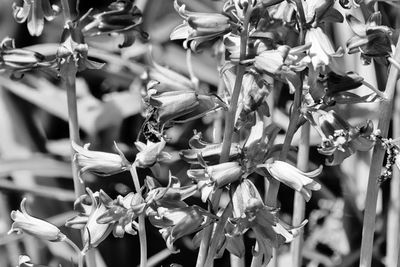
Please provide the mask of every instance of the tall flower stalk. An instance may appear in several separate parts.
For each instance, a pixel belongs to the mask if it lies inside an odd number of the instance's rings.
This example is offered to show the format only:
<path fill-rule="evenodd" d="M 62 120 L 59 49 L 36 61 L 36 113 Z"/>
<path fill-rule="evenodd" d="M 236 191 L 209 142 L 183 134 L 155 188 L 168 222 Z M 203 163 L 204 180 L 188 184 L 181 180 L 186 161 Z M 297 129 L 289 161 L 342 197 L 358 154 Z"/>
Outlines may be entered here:
<path fill-rule="evenodd" d="M 377 179 L 381 176 L 382 165 L 385 153 L 385 150 L 380 144 L 374 145 L 368 182 L 368 183 L 363 224 L 362 237 L 360 261 L 360 267 L 370 267 L 373 253 L 373 244 L 375 225 L 377 198 L 380 184 Z M 389 127 L 392 116 L 393 103 L 398 79 L 399 71 L 396 67 L 390 66 L 389 74 L 384 92 L 387 97 L 386 99 L 382 99 L 379 105 L 379 117 L 378 128 L 382 137 L 386 138 L 389 130 Z M 400 38 L 397 43 L 393 57 L 395 61 L 400 62 Z"/>

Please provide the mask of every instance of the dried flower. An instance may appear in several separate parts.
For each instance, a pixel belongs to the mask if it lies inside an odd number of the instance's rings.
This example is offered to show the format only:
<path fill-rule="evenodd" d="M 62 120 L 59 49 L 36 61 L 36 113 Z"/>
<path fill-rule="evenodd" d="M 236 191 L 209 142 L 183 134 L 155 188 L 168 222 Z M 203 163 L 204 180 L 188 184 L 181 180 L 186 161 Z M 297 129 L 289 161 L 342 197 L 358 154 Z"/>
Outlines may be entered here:
<path fill-rule="evenodd" d="M 17 23 L 23 23 L 28 19 L 28 29 L 29 33 L 33 36 L 40 36 L 43 30 L 44 26 L 44 18 L 49 21 L 53 20 L 58 13 L 60 12 L 60 8 L 56 5 L 51 5 L 49 0 L 24 0 L 22 6 L 19 6 L 14 2 L 12 6 L 13 10 L 13 15 Z"/>
<path fill-rule="evenodd" d="M 150 141 L 147 141 L 147 145 L 139 141 L 135 142 L 135 145 L 139 151 L 139 152 L 136 156 L 135 162 L 134 163 L 136 167 L 145 168 L 150 167 L 157 163 L 158 162 L 169 159 L 172 157 L 169 153 L 162 151 L 165 147 L 166 143 L 167 142 L 163 139 L 160 140 L 162 141 L 154 143 Z"/>
<path fill-rule="evenodd" d="M 353 16 L 349 14 L 345 17 L 348 23 L 355 35 L 350 39 L 347 42 L 348 53 L 351 54 L 361 52 L 362 56 L 366 59 L 366 63 L 370 61 L 369 57 L 381 57 L 389 55 L 391 52 L 392 39 L 391 41 L 392 30 L 389 27 L 381 25 L 382 16 L 381 16 L 380 12 L 374 12 L 368 19 L 366 23 L 363 23 Z"/>
<path fill-rule="evenodd" d="M 101 215 L 105 213 L 107 209 L 104 203 L 108 203 L 113 200 L 103 191 L 93 193 L 89 188 L 86 188 L 87 194 L 81 196 L 75 201 L 74 206 L 75 209 L 81 211 L 78 215 L 70 219 L 66 222 L 65 226 L 70 227 L 76 229 L 84 229 L 83 239 L 84 247 L 83 251 L 85 252 L 91 248 L 97 247 L 111 232 L 113 229 L 113 223 L 103 224 L 97 222 Z"/>
<path fill-rule="evenodd" d="M 119 0 L 109 5 L 108 10 L 92 15 L 90 11 L 85 19 L 89 20 L 82 29 L 82 33 L 86 36 L 93 36 L 107 34 L 120 33 L 124 35 L 124 42 L 120 46 L 120 48 L 129 46 L 133 44 L 135 39 L 134 31 L 136 31 L 140 33 L 143 38 L 147 39 L 148 35 L 139 28 L 142 22 L 142 12 L 134 5 L 132 0 Z"/>
<path fill-rule="evenodd" d="M 205 44 L 213 42 L 217 38 L 223 35 L 229 31 L 231 27 L 229 22 L 230 18 L 222 14 L 214 13 L 209 13 L 191 12 L 186 10 L 184 4 L 180 6 L 176 0 L 174 2 L 174 6 L 178 13 L 184 20 L 182 24 L 176 27 L 173 31 L 170 36 L 171 40 L 185 39 L 184 46 L 186 48 L 190 47 L 191 50 L 195 51 L 199 51 Z"/>
<path fill-rule="evenodd" d="M 298 169 L 292 165 L 283 161 L 276 160 L 271 163 L 267 163 L 258 165 L 257 167 L 267 171 L 273 178 L 281 182 L 302 194 L 303 198 L 307 201 L 309 201 L 311 197 L 311 191 L 319 190 L 321 187 L 321 185 L 312 179 L 317 176 L 322 173 L 322 166 L 315 170 L 310 172 L 303 172 Z"/>
<path fill-rule="evenodd" d="M 14 233 L 20 234 L 25 233 L 41 239 L 50 241 L 55 242 L 63 241 L 66 237 L 56 226 L 45 221 L 31 216 L 27 213 L 26 206 L 26 197 L 21 202 L 20 207 L 21 211 L 15 210 L 11 212 L 11 217 L 14 222 L 8 234 Z"/>
<path fill-rule="evenodd" d="M 74 159 L 78 164 L 80 168 L 80 176 L 86 172 L 91 172 L 101 176 L 107 176 L 119 173 L 130 169 L 131 164 L 127 160 L 123 154 L 119 149 L 115 143 L 115 147 L 119 154 L 110 153 L 95 151 L 91 151 L 88 149 L 91 144 L 87 144 L 82 147 L 78 145 L 74 142 L 72 142 L 72 146 L 75 151 Z"/>

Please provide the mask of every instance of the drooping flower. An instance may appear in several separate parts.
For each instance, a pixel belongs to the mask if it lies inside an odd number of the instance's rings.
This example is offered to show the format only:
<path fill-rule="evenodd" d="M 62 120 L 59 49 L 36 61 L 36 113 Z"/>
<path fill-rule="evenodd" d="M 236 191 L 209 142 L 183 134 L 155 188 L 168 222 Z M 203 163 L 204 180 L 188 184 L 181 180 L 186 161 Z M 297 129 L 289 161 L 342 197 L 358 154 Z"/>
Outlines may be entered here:
<path fill-rule="evenodd" d="M 357 150 L 362 151 L 368 151 L 373 147 L 374 141 L 371 136 L 373 131 L 373 123 L 369 120 L 359 126 L 353 127 L 342 118 L 338 114 L 332 110 L 327 112 L 322 110 L 311 111 L 311 115 L 306 115 L 306 117 L 318 132 L 322 138 L 321 147 L 317 150 L 322 154 L 328 156 L 326 163 L 328 165 L 336 165 L 341 163 L 346 158 L 354 154 Z"/>
<path fill-rule="evenodd" d="M 180 155 L 182 159 L 191 164 L 198 164 L 199 162 L 198 155 L 202 155 L 201 156 L 207 164 L 211 164 L 219 162 L 220 155 L 222 150 L 222 143 L 209 143 L 202 140 L 202 132 L 195 132 L 194 136 L 189 140 L 189 145 L 190 149 L 182 150 L 180 151 Z M 232 159 L 238 157 L 241 151 L 238 143 L 232 143 L 229 157 Z"/>
<path fill-rule="evenodd" d="M 56 226 L 41 219 L 36 218 L 31 216 L 27 213 L 26 206 L 26 197 L 21 202 L 20 207 L 21 211 L 17 210 L 11 211 L 11 217 L 14 222 L 8 234 L 15 233 L 20 234 L 25 233 L 32 236 L 39 238 L 43 240 L 47 240 L 52 242 L 56 242 L 63 241 L 66 237 Z"/>
<path fill-rule="evenodd" d="M 282 244 L 290 242 L 298 235 L 300 229 L 305 225 L 306 221 L 297 227 L 290 227 L 281 222 L 277 216 L 277 210 L 264 205 L 256 187 L 250 180 L 244 179 L 241 183 L 234 188 L 234 192 L 232 196 L 233 212 L 233 218 L 228 218 L 232 226 L 228 235 L 233 236 L 242 235 L 249 229 L 253 229 L 259 247 L 258 251 L 254 251 L 255 255 L 262 255 L 262 266 L 266 266 L 272 257 L 272 248 L 279 248 Z"/>
<path fill-rule="evenodd" d="M 192 206 L 181 207 L 175 208 L 166 208 L 160 207 L 155 211 L 150 212 L 148 215 L 150 221 L 156 228 L 161 228 L 159 231 L 163 237 L 166 242 L 167 247 L 174 252 L 173 244 L 176 240 L 182 237 L 199 231 L 213 222 L 218 219 L 218 217 L 195 205 Z"/>
<path fill-rule="evenodd" d="M 307 172 L 302 172 L 297 168 L 290 164 L 283 161 L 276 160 L 271 163 L 268 162 L 257 166 L 260 169 L 265 170 L 275 179 L 290 187 L 298 192 L 302 194 L 303 198 L 307 201 L 309 201 L 311 197 L 311 191 L 319 190 L 321 187 L 321 185 L 312 179 L 317 176 L 322 173 L 322 165 L 317 169 L 313 171 Z"/>
<path fill-rule="evenodd" d="M 32 51 L 25 49 L 21 49 L 15 48 L 15 44 L 14 39 L 7 37 L 2 40 L 0 47 L 0 69 L 8 70 L 12 71 L 12 77 L 15 77 L 15 73 L 21 73 L 32 70 L 37 69 L 52 69 L 55 65 L 55 61 L 46 60 L 45 56 L 37 52 Z"/>
<path fill-rule="evenodd" d="M 185 48 L 191 47 L 189 48 L 195 52 L 201 50 L 202 46 L 208 43 L 212 43 L 216 39 L 220 37 L 229 31 L 231 27 L 229 22 L 230 18 L 224 15 L 216 13 L 209 13 L 191 12 L 186 10 L 186 6 L 184 4 L 180 6 L 176 0 L 174 2 L 174 6 L 178 13 L 184 20 L 182 24 L 176 27 L 173 31 L 170 36 L 171 40 L 185 39 L 184 44 Z"/>
<path fill-rule="evenodd" d="M 143 38 L 147 39 L 148 35 L 139 28 L 142 22 L 142 12 L 134 5 L 132 0 L 119 0 L 108 5 L 108 10 L 94 14 L 88 13 L 85 19 L 89 20 L 82 29 L 82 33 L 86 36 L 92 36 L 108 34 L 124 34 L 124 42 L 119 47 L 126 47 L 132 45 L 135 39 L 135 31 L 140 33 Z"/>
<path fill-rule="evenodd" d="M 169 153 L 162 151 L 165 147 L 166 143 L 167 142 L 163 139 L 160 140 L 162 141 L 154 143 L 150 141 L 147 141 L 147 145 L 139 141 L 135 142 L 135 145 L 139 151 L 139 152 L 136 156 L 135 162 L 134 163 L 136 167 L 145 168 L 150 167 L 157 163 L 158 162 L 169 159 L 172 157 Z"/>
<path fill-rule="evenodd" d="M 366 23 L 363 23 L 349 13 L 346 17 L 346 19 L 350 27 L 355 35 L 347 41 L 347 46 L 349 54 L 360 52 L 366 63 L 369 63 L 371 57 L 381 57 L 388 56 L 391 51 L 392 40 L 391 39 L 392 31 L 389 27 L 381 25 L 382 16 L 381 16 L 380 12 L 374 12 L 368 19 Z"/>
<path fill-rule="evenodd" d="M 22 6 L 17 5 L 14 1 L 12 8 L 13 8 L 13 15 L 17 23 L 23 23 L 28 19 L 28 29 L 29 33 L 33 36 L 40 36 L 43 30 L 44 26 L 44 19 L 50 21 L 54 19 L 56 15 L 60 12 L 60 8 L 56 5 L 51 5 L 49 0 L 24 0 Z"/>
<path fill-rule="evenodd" d="M 339 2 L 342 7 L 347 9 L 356 8 L 360 7 L 360 3 L 361 3 L 365 0 L 339 0 Z"/>
<path fill-rule="evenodd" d="M 75 229 L 83 229 L 83 239 L 84 247 L 83 252 L 85 252 L 91 248 L 97 247 L 111 232 L 113 229 L 113 223 L 109 223 L 105 224 L 97 223 L 100 216 L 105 213 L 107 209 L 104 203 L 108 203 L 113 200 L 103 191 L 93 193 L 89 188 L 86 188 L 87 194 L 81 196 L 76 200 L 74 204 L 74 208 L 80 212 L 78 215 L 68 220 L 64 225 Z"/>
<path fill-rule="evenodd" d="M 74 142 L 72 142 L 72 146 L 76 153 L 74 155 L 74 161 L 77 162 L 80 169 L 80 175 L 89 172 L 102 176 L 107 176 L 119 173 L 130 169 L 131 164 L 128 161 L 123 154 L 115 144 L 115 147 L 119 154 L 109 153 L 97 151 L 91 151 L 88 149 L 90 144 L 87 144 L 82 147 L 78 145 Z"/>

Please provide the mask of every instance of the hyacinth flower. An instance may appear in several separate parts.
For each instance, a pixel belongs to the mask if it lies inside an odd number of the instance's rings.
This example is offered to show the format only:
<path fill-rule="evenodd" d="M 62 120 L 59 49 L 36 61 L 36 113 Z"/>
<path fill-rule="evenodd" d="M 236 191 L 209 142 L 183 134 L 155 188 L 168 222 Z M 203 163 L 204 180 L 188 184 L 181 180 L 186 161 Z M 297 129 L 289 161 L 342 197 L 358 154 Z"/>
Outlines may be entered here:
<path fill-rule="evenodd" d="M 82 22 L 85 25 L 82 29 L 82 33 L 86 36 L 94 36 L 108 34 L 124 34 L 124 40 L 123 44 L 119 45 L 120 48 L 129 46 L 133 44 L 135 40 L 135 32 L 139 32 L 143 38 L 147 39 L 148 35 L 139 28 L 142 22 L 142 12 L 134 5 L 132 0 L 119 0 L 108 5 L 108 10 L 96 14 L 92 14 L 91 9 L 86 15 Z M 88 23 L 84 21 L 88 19 Z"/>
<path fill-rule="evenodd" d="M 321 190 L 321 185 L 317 182 L 310 178 L 316 177 L 321 174 L 322 170 L 322 166 L 313 171 L 308 172 L 304 172 L 300 170 L 292 165 L 283 161 L 275 160 L 272 162 L 268 162 L 257 166 L 258 170 L 265 171 L 273 178 L 286 185 L 290 187 L 296 191 L 302 194 L 303 198 L 308 202 L 311 198 L 311 191 Z"/>
<path fill-rule="evenodd" d="M 0 47 L 0 70 L 8 70 L 12 72 L 12 77 L 18 78 L 15 74 L 30 71 L 36 69 L 42 70 L 49 69 L 53 68 L 55 65 L 55 61 L 51 61 L 47 60 L 45 56 L 37 52 L 32 51 L 24 49 L 15 48 L 15 41 L 11 38 L 7 37 L 2 40 Z"/>
<path fill-rule="evenodd" d="M 11 211 L 11 219 L 14 221 L 8 234 L 15 233 L 20 234 L 25 233 L 43 240 L 54 242 L 65 241 L 66 237 L 56 226 L 44 220 L 36 218 L 28 214 L 26 207 L 26 197 L 20 202 L 20 207 L 21 211 L 17 210 Z"/>
<path fill-rule="evenodd" d="M 318 150 L 318 152 L 329 157 L 325 160 L 327 165 L 336 165 L 341 163 L 346 158 L 354 154 L 357 150 L 362 151 L 368 151 L 373 147 L 374 141 L 372 137 L 373 129 L 373 123 L 369 120 L 359 126 L 353 127 L 342 118 L 338 114 L 332 110 L 328 112 L 321 110 L 318 110 L 311 112 L 311 116 L 306 116 L 306 117 L 318 132 L 322 138 L 321 146 Z"/>
<path fill-rule="evenodd" d="M 27 25 L 29 33 L 33 36 L 39 36 L 42 34 L 44 26 L 44 18 L 48 21 L 53 20 L 60 11 L 60 8 L 56 5 L 51 5 L 49 0 L 24 0 L 22 6 L 20 6 L 14 2 L 12 7 L 13 9 L 13 15 L 17 23 L 23 23 L 26 21 L 28 21 Z"/>
<path fill-rule="evenodd" d="M 97 151 L 90 151 L 89 148 L 90 144 L 87 144 L 82 147 L 78 145 L 74 142 L 72 142 L 72 146 L 75 152 L 74 157 L 74 161 L 76 161 L 79 167 L 79 174 L 81 175 L 87 172 L 90 172 L 102 176 L 107 176 L 119 173 L 125 171 L 129 170 L 131 165 L 119 149 L 115 143 L 115 147 L 119 154 L 109 153 Z"/>
<path fill-rule="evenodd" d="M 149 212 L 148 217 L 151 223 L 157 228 L 161 228 L 159 231 L 164 239 L 168 248 L 172 251 L 175 251 L 173 247 L 173 243 L 178 239 L 182 237 L 199 231 L 205 227 L 212 223 L 218 219 L 218 217 L 195 205 L 191 206 L 182 207 L 174 208 L 170 208 L 158 207 L 156 211 Z"/>
<path fill-rule="evenodd" d="M 199 155 L 199 159 L 203 168 L 199 169 L 191 169 L 186 172 L 189 178 L 195 181 L 200 192 L 202 201 L 205 202 L 209 199 L 216 188 L 222 188 L 227 185 L 233 182 L 237 181 L 241 179 L 244 172 L 243 168 L 237 161 L 227 162 L 219 164 L 208 166 L 201 158 Z"/>
<path fill-rule="evenodd" d="M 114 237 L 122 238 L 126 232 L 127 233 L 133 235 L 137 234 L 138 225 L 134 220 L 141 214 L 145 212 L 146 205 L 140 193 L 134 193 L 132 192 L 123 197 L 119 195 L 115 200 L 104 202 L 104 206 L 108 209 L 104 213 L 99 216 L 96 221 L 100 224 L 113 224 L 113 233 Z"/>
<path fill-rule="evenodd" d="M 195 132 L 193 137 L 191 137 L 189 141 L 189 145 L 190 149 L 182 150 L 180 151 L 180 155 L 182 159 L 191 164 L 199 164 L 198 155 L 200 154 L 203 159 L 207 164 L 212 163 L 217 163 L 219 160 L 222 148 L 222 143 L 209 143 L 203 140 L 201 132 Z M 236 158 L 240 155 L 241 151 L 238 143 L 232 143 L 229 157 L 232 159 Z"/>
<path fill-rule="evenodd" d="M 392 51 L 391 44 L 392 46 L 392 38 L 391 40 L 392 31 L 389 27 L 381 25 L 382 15 L 378 12 L 374 12 L 368 19 L 366 23 L 363 23 L 353 16 L 349 14 L 345 17 L 351 29 L 355 35 L 347 41 L 347 48 L 349 54 L 360 52 L 366 63 L 370 62 L 370 57 L 384 57 L 389 55 Z"/>
<path fill-rule="evenodd" d="M 158 162 L 159 162 L 170 159 L 171 155 L 168 153 L 163 151 L 164 147 L 165 149 L 166 141 L 163 139 L 160 140 L 162 141 L 153 143 L 154 142 L 149 141 L 145 144 L 139 141 L 135 142 L 135 145 L 139 152 L 136 156 L 136 158 L 134 164 L 137 167 L 142 168 L 146 168 L 151 167 Z"/>
<path fill-rule="evenodd" d="M 211 13 L 191 12 L 186 10 L 186 6 L 184 4 L 180 6 L 176 0 L 174 2 L 174 6 L 176 10 L 183 19 L 183 23 L 175 28 L 170 35 L 170 39 L 173 40 L 185 39 L 184 44 L 185 49 L 189 48 L 195 52 L 201 50 L 202 47 L 211 43 L 211 44 L 218 38 L 229 32 L 231 28 L 230 22 L 230 18 L 224 15 L 216 13 Z"/>
<path fill-rule="evenodd" d="M 88 59 L 88 46 L 85 41 L 84 36 L 81 30 L 78 22 L 74 22 L 68 21 L 65 26 L 61 38 L 61 42 L 56 54 L 58 62 L 60 68 L 67 63 L 74 63 L 78 71 L 82 71 L 86 69 L 100 69 L 104 64 L 99 62 Z"/>
<path fill-rule="evenodd" d="M 227 235 L 234 236 L 242 235 L 249 229 L 254 231 L 257 242 L 259 246 L 258 251 L 252 251 L 256 255 L 262 255 L 262 266 L 266 266 L 272 257 L 272 248 L 279 248 L 282 244 L 290 242 L 297 236 L 301 228 L 305 225 L 306 221 L 297 227 L 289 227 L 280 221 L 276 214 L 277 210 L 264 205 L 256 187 L 250 180 L 244 179 L 241 183 L 234 188 L 234 192 L 232 196 L 233 212 L 233 217 L 228 219 L 232 225 Z"/>
<path fill-rule="evenodd" d="M 339 0 L 339 3 L 343 8 L 348 9 L 355 8 L 359 8 L 361 3 L 365 1 L 363 0 Z"/>
<path fill-rule="evenodd" d="M 65 224 L 65 226 L 70 227 L 74 229 L 83 229 L 83 240 L 84 246 L 83 253 L 87 252 L 91 248 L 97 247 L 111 232 L 113 229 L 113 223 L 103 224 L 97 222 L 100 216 L 105 213 L 107 209 L 104 203 L 108 203 L 113 200 L 103 191 L 93 193 L 89 188 L 86 188 L 87 194 L 81 196 L 76 200 L 74 204 L 74 208 L 80 212 L 78 215 L 68 220 Z"/>

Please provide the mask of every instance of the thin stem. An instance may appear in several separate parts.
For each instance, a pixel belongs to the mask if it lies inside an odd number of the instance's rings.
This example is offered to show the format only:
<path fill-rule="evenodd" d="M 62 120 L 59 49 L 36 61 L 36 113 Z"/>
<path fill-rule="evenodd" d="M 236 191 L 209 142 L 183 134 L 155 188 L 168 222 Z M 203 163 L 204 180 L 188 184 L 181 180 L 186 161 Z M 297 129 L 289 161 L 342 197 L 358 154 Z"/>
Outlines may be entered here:
<path fill-rule="evenodd" d="M 382 163 L 385 155 L 385 151 L 381 145 L 375 145 L 372 156 L 367 190 L 366 203 L 363 225 L 361 250 L 360 263 L 359 267 L 370 267 L 372 255 L 376 213 L 377 197 L 379 189 L 379 185 L 377 181 L 381 174 Z M 396 67 L 390 67 L 388 79 L 386 84 L 385 93 L 387 95 L 387 99 L 382 100 L 379 105 L 379 118 L 378 129 L 380 130 L 383 137 L 387 137 L 387 136 L 392 115 L 393 100 L 398 77 L 399 71 Z M 396 47 L 394 58 L 398 62 L 400 58 L 400 37 L 396 46 Z"/>
<path fill-rule="evenodd" d="M 147 241 L 146 237 L 145 220 L 145 215 L 141 214 L 138 219 L 139 223 L 138 234 L 139 234 L 140 246 L 140 267 L 146 267 L 147 265 Z M 131 165 L 130 172 L 132 177 L 136 192 L 139 193 L 141 192 L 141 189 L 135 165 Z"/>
<path fill-rule="evenodd" d="M 301 134 L 299 146 L 299 150 L 297 158 L 297 166 L 300 170 L 304 171 L 308 171 L 309 149 L 310 141 L 310 125 L 311 124 L 307 123 L 302 126 L 301 130 Z M 303 230 L 300 230 L 299 236 L 292 241 L 291 245 L 292 265 L 290 266 L 297 267 L 302 267 L 302 256 L 303 234 Z M 299 192 L 295 192 L 294 207 L 293 218 L 292 225 L 296 226 L 301 224 L 304 219 L 305 213 L 305 202 L 303 197 Z"/>
<path fill-rule="evenodd" d="M 186 62 L 188 70 L 189 75 L 192 83 L 193 83 L 194 87 L 196 90 L 197 92 L 199 85 L 199 80 L 195 75 L 193 70 L 192 57 L 192 51 L 189 49 L 187 49 L 186 52 Z"/>
<path fill-rule="evenodd" d="M 235 116 L 238 104 L 238 101 L 242 85 L 243 77 L 245 70 L 245 65 L 239 63 L 237 67 L 236 77 L 235 82 L 234 88 L 231 97 L 231 101 L 229 109 L 227 113 L 225 129 L 224 133 L 223 142 L 220 161 L 222 163 L 228 161 L 232 141 L 232 137 L 234 133 Z M 251 15 L 253 8 L 251 4 L 247 8 L 245 18 L 244 17 L 243 29 L 241 33 L 240 52 L 240 61 L 242 61 L 246 58 L 248 33 L 248 28 Z"/>
<path fill-rule="evenodd" d="M 77 245 L 71 240 L 67 237 L 62 241 L 68 244 L 76 251 L 78 258 L 78 267 L 83 267 L 83 260 L 84 255 Z"/>
<path fill-rule="evenodd" d="M 386 258 L 386 266 L 396 266 L 397 264 L 399 249 L 399 237 L 397 234 L 400 230 L 400 174 L 398 168 L 393 168 L 393 174 L 390 183 L 390 199 L 388 207 L 387 230 L 387 236 L 386 249 L 387 253 Z M 400 85 L 398 81 L 396 96 L 394 105 L 393 120 L 393 136 L 400 136 L 400 91 L 399 93 Z"/>

